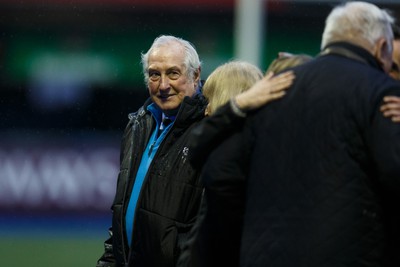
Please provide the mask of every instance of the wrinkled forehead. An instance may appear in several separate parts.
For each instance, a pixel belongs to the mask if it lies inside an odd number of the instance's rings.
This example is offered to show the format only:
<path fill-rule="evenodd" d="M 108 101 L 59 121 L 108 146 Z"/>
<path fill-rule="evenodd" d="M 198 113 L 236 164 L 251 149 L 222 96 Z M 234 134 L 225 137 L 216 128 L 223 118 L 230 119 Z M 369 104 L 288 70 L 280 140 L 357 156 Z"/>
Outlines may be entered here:
<path fill-rule="evenodd" d="M 169 43 L 164 45 L 153 48 L 149 55 L 148 62 L 148 69 L 161 68 L 171 68 L 173 67 L 181 69 L 185 69 L 185 51 L 183 47 L 178 43 Z"/>

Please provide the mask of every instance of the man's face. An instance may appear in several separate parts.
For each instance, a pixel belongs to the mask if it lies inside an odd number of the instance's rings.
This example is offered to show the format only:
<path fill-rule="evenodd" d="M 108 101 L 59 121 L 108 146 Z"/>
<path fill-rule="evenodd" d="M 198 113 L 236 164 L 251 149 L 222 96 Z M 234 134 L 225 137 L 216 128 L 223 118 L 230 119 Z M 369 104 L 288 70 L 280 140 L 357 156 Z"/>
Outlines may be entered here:
<path fill-rule="evenodd" d="M 393 42 L 393 55 L 392 53 L 393 64 L 391 69 L 389 73 L 391 77 L 395 79 L 400 80 L 400 39 L 395 39 Z"/>
<path fill-rule="evenodd" d="M 185 56 L 184 49 L 179 43 L 172 43 L 153 49 L 148 58 L 148 70 L 149 78 L 148 85 L 149 93 L 154 103 L 163 111 L 173 110 L 179 107 L 185 96 L 192 96 L 196 91 L 197 83 L 199 78 L 199 74 L 193 79 L 189 79 L 184 63 Z"/>

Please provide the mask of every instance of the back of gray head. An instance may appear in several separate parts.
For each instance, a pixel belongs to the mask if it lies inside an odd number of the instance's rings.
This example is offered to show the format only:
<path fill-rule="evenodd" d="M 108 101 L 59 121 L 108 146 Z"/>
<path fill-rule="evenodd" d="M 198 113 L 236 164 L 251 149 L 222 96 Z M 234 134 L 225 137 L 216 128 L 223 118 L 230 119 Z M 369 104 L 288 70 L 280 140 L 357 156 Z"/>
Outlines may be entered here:
<path fill-rule="evenodd" d="M 345 41 L 357 44 L 366 42 L 372 47 L 381 38 L 385 38 L 390 44 L 393 37 L 393 33 L 391 27 L 394 22 L 394 18 L 385 10 L 379 8 L 373 4 L 359 1 L 354 2 L 348 2 L 342 5 L 335 7 L 328 16 L 325 23 L 325 27 L 322 38 L 321 49 L 323 49 L 329 44 L 334 42 Z"/>

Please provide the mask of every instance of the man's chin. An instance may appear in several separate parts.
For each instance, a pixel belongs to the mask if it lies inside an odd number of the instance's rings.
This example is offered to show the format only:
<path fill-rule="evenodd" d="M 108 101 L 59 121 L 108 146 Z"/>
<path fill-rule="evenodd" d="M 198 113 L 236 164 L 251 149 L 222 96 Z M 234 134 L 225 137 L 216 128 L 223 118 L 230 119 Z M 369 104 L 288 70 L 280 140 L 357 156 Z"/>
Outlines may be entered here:
<path fill-rule="evenodd" d="M 180 103 L 175 103 L 168 101 L 170 102 L 162 102 L 156 103 L 161 110 L 166 114 L 175 115 L 180 106 Z"/>

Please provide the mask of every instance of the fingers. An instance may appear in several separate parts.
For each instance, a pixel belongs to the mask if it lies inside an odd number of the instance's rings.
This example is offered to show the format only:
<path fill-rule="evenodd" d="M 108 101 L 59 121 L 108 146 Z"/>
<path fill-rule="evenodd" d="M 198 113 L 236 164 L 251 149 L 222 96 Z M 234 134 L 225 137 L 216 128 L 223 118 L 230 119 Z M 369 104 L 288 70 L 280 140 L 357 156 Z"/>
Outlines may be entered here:
<path fill-rule="evenodd" d="M 278 92 L 270 94 L 270 99 L 267 101 L 269 102 L 273 100 L 275 100 L 283 97 L 286 93 L 286 91 L 281 91 L 279 92 Z"/>
<path fill-rule="evenodd" d="M 261 96 L 260 97 L 258 101 L 257 107 L 259 107 L 268 103 L 275 100 L 282 98 L 286 93 L 285 91 L 281 91 L 279 92 L 271 93 L 267 95 Z"/>
<path fill-rule="evenodd" d="M 399 116 L 400 116 L 400 110 L 398 109 L 387 109 L 384 111 L 382 111 L 384 116 L 386 117 Z"/>
<path fill-rule="evenodd" d="M 392 110 L 393 111 L 400 111 L 400 104 L 396 103 L 386 103 L 388 104 L 383 104 L 380 108 L 381 111 L 383 112 Z"/>
<path fill-rule="evenodd" d="M 294 77 L 294 72 L 292 71 L 288 71 L 281 73 L 273 77 L 271 80 L 276 80 L 287 79 L 293 77 Z"/>
<path fill-rule="evenodd" d="M 274 75 L 274 73 L 272 72 L 270 72 L 266 74 L 264 78 L 265 79 L 270 80 Z"/>
<path fill-rule="evenodd" d="M 286 89 L 292 84 L 295 77 L 294 73 L 291 71 L 289 71 L 275 76 L 267 81 L 269 82 L 268 86 L 270 91 L 273 92 L 282 91 L 280 90 Z"/>
<path fill-rule="evenodd" d="M 384 102 L 384 104 L 380 107 L 380 111 L 382 112 L 384 117 L 388 117 L 389 118 L 394 122 L 400 122 L 400 97 L 394 96 L 385 96 L 383 100 Z"/>
<path fill-rule="evenodd" d="M 389 111 L 394 111 L 392 112 L 400 111 L 400 97 L 394 96 L 385 96 L 383 99 L 384 103 L 380 108 L 380 109 L 382 112 Z"/>
<path fill-rule="evenodd" d="M 390 119 L 394 122 L 395 122 L 399 123 L 400 121 L 400 116 L 395 116 Z"/>
<path fill-rule="evenodd" d="M 271 82 L 276 83 L 280 83 L 285 81 L 292 80 L 295 78 L 293 71 L 288 71 L 275 76 L 270 79 Z"/>
<path fill-rule="evenodd" d="M 400 104 L 400 97 L 396 96 L 385 96 L 383 99 L 383 101 L 387 103 L 391 102 L 398 103 Z"/>
<path fill-rule="evenodd" d="M 291 81 L 285 81 L 278 84 L 273 85 L 270 90 L 270 93 L 281 92 L 279 91 L 287 90 L 290 86 L 291 85 L 293 80 L 289 80 Z"/>
<path fill-rule="evenodd" d="M 294 77 L 294 73 L 291 71 L 274 76 L 273 77 L 274 73 L 269 73 L 262 79 L 256 83 L 248 90 L 236 96 L 236 101 L 239 107 L 245 110 L 250 110 L 258 108 L 267 103 L 273 100 L 281 98 L 286 94 L 286 89 L 292 84 Z"/>

